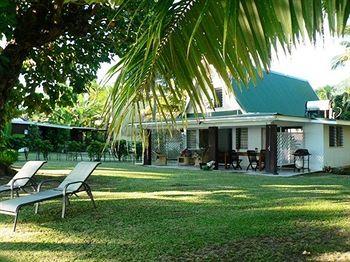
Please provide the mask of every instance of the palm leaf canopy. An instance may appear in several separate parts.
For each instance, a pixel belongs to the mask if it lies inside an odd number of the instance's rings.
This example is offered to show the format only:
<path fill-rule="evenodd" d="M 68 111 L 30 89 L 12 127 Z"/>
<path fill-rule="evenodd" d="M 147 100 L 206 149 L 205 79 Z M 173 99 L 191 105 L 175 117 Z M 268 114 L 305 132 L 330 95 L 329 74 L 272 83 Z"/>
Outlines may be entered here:
<path fill-rule="evenodd" d="M 232 78 L 243 83 L 261 76 L 263 72 L 269 70 L 272 52 L 280 45 L 287 53 L 300 39 L 310 39 L 315 41 L 318 34 L 323 34 L 324 26 L 324 20 L 327 19 L 330 31 L 337 34 L 342 34 L 350 11 L 350 1 L 346 0 L 191 0 L 162 0 L 156 1 L 140 0 L 140 8 L 148 8 L 148 14 L 144 20 L 144 26 L 138 33 L 137 40 L 126 55 L 110 70 L 109 76 L 118 76 L 108 101 L 106 110 L 109 116 L 111 138 L 116 139 L 126 123 L 132 125 L 142 121 L 145 110 L 156 106 L 162 117 L 162 121 L 173 123 L 179 116 L 172 113 L 168 98 L 171 94 L 172 103 L 183 103 L 185 94 L 198 112 L 203 110 L 203 99 L 213 96 L 213 85 L 209 75 L 210 67 L 214 67 L 225 83 L 230 86 Z M 122 3 L 119 8 L 124 8 Z"/>

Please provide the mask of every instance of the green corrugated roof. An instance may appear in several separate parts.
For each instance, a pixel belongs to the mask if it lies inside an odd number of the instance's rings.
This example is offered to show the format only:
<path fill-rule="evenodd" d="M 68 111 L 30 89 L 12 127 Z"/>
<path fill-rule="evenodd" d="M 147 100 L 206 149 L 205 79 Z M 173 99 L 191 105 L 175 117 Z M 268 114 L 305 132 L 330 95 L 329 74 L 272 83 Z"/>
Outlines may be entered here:
<path fill-rule="evenodd" d="M 276 73 L 270 72 L 269 74 L 265 73 L 263 79 L 259 79 L 255 87 L 251 81 L 246 88 L 244 85 L 239 88 L 237 84 L 233 82 L 233 87 L 238 104 L 239 103 L 243 110 L 249 113 L 276 113 L 293 116 L 305 116 L 305 102 L 319 99 L 310 85 L 307 81 Z"/>

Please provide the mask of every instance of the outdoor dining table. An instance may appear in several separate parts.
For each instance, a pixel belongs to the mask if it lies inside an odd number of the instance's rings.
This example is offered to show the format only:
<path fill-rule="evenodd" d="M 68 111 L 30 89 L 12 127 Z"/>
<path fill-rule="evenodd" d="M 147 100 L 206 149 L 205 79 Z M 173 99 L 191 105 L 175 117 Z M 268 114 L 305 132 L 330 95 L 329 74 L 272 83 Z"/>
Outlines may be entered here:
<path fill-rule="evenodd" d="M 225 160 L 225 169 L 227 169 L 229 168 L 231 163 L 230 162 L 230 154 L 232 153 L 228 152 L 225 152 L 225 156 L 223 157 L 225 157 L 224 162 Z M 263 167 L 262 169 L 263 166 L 261 160 L 263 159 L 260 156 L 260 152 L 257 152 L 255 153 L 258 159 L 259 165 L 259 171 L 262 171 Z M 248 157 L 248 153 L 245 151 L 240 151 L 236 153 L 240 156 Z M 249 162 L 249 159 L 248 160 Z"/>

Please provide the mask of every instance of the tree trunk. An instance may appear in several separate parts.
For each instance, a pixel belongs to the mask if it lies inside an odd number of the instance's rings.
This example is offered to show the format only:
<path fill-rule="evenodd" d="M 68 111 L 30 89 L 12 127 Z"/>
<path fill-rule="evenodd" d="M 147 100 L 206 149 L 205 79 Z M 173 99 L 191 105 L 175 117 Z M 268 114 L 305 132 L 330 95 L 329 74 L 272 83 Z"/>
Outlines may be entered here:
<path fill-rule="evenodd" d="M 41 48 L 47 43 L 54 41 L 65 32 L 70 32 L 74 34 L 82 36 L 86 34 L 86 25 L 89 19 L 98 9 L 97 5 L 91 5 L 87 9 L 85 5 L 70 3 L 65 4 L 63 0 L 50 1 L 46 0 L 39 0 L 32 3 L 30 7 L 22 13 L 18 11 L 16 27 L 14 31 L 13 39 L 10 39 L 4 50 L 0 51 L 0 151 L 3 144 L 2 131 L 9 117 L 8 112 L 19 105 L 9 104 L 10 99 L 18 80 L 22 67 L 23 63 L 28 56 L 33 47 Z M 0 163 L 0 175 L 9 173 L 11 169 Z"/>
<path fill-rule="evenodd" d="M 0 75 L 0 130 L 2 130 L 5 124 L 8 119 L 6 119 L 7 113 L 8 108 L 12 105 L 7 104 L 12 91 L 18 80 L 22 66 L 23 62 L 28 54 L 30 49 L 27 50 L 21 47 L 16 44 L 11 43 L 4 49 L 0 56 L 0 70 L 1 68 Z"/>
<path fill-rule="evenodd" d="M 17 172 L 17 171 L 13 169 L 9 166 L 7 166 L 3 164 L 0 163 L 0 177 L 3 176 L 7 176 L 11 177 L 15 175 Z"/>
<path fill-rule="evenodd" d="M 7 121 L 9 121 L 8 116 L 8 110 L 18 105 L 9 105 L 8 103 L 11 93 L 18 80 L 24 59 L 27 57 L 28 51 L 18 47 L 16 44 L 9 44 L 3 51 L 0 56 L 0 148 L 5 144 L 3 140 L 2 131 Z M 14 175 L 14 170 L 4 164 L 0 163 L 0 175 Z"/>

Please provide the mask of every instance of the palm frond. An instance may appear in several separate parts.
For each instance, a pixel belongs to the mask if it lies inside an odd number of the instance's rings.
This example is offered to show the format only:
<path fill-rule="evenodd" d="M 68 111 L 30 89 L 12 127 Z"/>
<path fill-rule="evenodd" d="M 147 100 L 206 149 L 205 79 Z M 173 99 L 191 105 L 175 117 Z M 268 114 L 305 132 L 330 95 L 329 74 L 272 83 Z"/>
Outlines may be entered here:
<path fill-rule="evenodd" d="M 175 123 L 177 116 L 169 112 L 169 104 L 163 91 L 165 85 L 156 85 L 159 80 L 165 83 L 176 102 L 184 99 L 183 94 L 190 97 L 191 102 L 197 112 L 205 111 L 203 104 L 205 99 L 215 96 L 212 81 L 208 73 L 212 65 L 226 85 L 230 87 L 232 78 L 239 82 L 246 83 L 251 79 L 256 80 L 263 72 L 269 70 L 271 58 L 271 52 L 280 44 L 286 52 L 290 51 L 292 46 L 301 39 L 306 37 L 315 41 L 317 34 L 323 34 L 324 15 L 327 15 L 329 26 L 332 33 L 342 34 L 350 11 L 350 2 L 346 0 L 223 0 L 219 1 L 207 0 L 163 0 L 156 1 L 150 11 L 151 15 L 145 18 L 146 30 L 140 34 L 136 42 L 128 53 L 110 70 L 109 74 L 118 76 L 107 105 L 107 112 L 110 118 L 110 133 L 114 136 L 123 130 L 123 125 L 133 123 L 135 119 L 142 123 L 142 113 L 148 108 L 156 106 L 163 120 L 167 118 L 170 123 Z M 187 117 L 181 116 L 182 120 Z"/>

